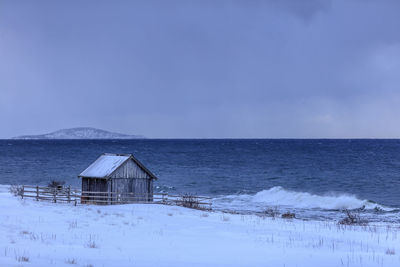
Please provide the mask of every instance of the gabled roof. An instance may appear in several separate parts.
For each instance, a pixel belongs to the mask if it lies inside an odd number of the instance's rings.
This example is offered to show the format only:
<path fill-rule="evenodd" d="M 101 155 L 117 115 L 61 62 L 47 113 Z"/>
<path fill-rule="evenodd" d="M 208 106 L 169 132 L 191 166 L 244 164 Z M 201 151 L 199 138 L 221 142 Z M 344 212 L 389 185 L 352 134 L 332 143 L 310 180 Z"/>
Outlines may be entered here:
<path fill-rule="evenodd" d="M 81 173 L 78 177 L 83 177 L 104 178 L 108 178 L 121 166 L 128 160 L 132 160 L 145 172 L 153 179 L 157 179 L 157 177 L 152 173 L 138 160 L 131 154 L 116 154 L 104 153 L 95 161 Z"/>

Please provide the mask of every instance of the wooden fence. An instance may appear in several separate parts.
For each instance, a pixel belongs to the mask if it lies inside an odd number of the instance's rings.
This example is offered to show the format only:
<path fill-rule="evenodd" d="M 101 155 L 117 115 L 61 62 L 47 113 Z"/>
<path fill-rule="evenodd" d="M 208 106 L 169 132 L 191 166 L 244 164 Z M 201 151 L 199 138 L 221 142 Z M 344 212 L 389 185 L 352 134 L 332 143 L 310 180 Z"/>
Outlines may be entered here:
<path fill-rule="evenodd" d="M 40 200 L 51 201 L 55 203 L 62 202 L 73 203 L 74 205 L 81 204 L 92 204 L 105 205 L 122 204 L 135 203 L 158 204 L 175 205 L 200 209 L 211 209 L 212 203 L 210 197 L 198 196 L 186 194 L 187 195 L 172 195 L 165 193 L 156 193 L 152 195 L 136 195 L 133 193 L 109 192 L 96 192 L 82 191 L 77 189 L 73 189 L 69 187 L 47 187 L 23 185 L 18 187 L 17 194 L 23 198 L 31 198 L 38 201 Z"/>
<path fill-rule="evenodd" d="M 34 186 L 22 185 L 18 190 L 18 194 L 23 198 L 32 198 L 38 200 L 36 201 L 43 200 L 51 201 L 55 202 L 63 202 L 74 203 L 75 205 L 80 202 L 81 196 L 81 191 L 67 187 L 58 188 L 56 187 L 46 187 Z"/>

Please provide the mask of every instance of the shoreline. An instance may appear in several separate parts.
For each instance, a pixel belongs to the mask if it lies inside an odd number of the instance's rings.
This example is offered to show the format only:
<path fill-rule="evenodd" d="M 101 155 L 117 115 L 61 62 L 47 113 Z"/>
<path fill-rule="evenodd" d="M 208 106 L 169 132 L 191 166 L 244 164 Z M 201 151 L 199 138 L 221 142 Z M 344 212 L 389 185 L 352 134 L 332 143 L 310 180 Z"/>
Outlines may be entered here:
<path fill-rule="evenodd" d="M 332 222 L 339 222 L 347 216 L 347 212 L 360 217 L 363 221 L 372 224 L 382 224 L 392 226 L 400 226 L 400 208 L 385 206 L 373 201 L 358 198 L 354 195 L 350 194 L 340 193 L 328 195 L 315 195 L 305 192 L 293 191 L 287 190 L 280 186 L 276 186 L 269 189 L 263 190 L 254 194 L 237 194 L 213 196 L 193 195 L 202 198 L 208 198 L 211 202 L 212 211 L 240 215 L 252 215 L 260 217 L 272 217 L 279 218 L 283 215 L 289 213 L 294 214 L 296 219 L 307 221 Z M 264 197 L 272 198 L 268 201 L 280 200 L 283 204 L 268 202 L 263 202 L 259 200 L 260 193 Z M 185 194 L 176 193 L 171 196 L 175 198 Z M 0 187 L 9 187 L 12 185 L 0 184 Z M 81 190 L 77 187 L 70 187 L 71 190 Z M 31 187 L 36 187 L 36 185 L 24 185 Z M 155 192 L 154 195 L 166 193 Z M 284 196 L 278 195 L 283 191 Z M 157 204 L 155 203 L 144 203 L 147 204 Z M 255 202 L 253 198 L 258 198 Z"/>
<path fill-rule="evenodd" d="M 10 194 L 6 186 L 0 186 L 0 266 L 71 266 L 75 262 L 79 266 L 343 266 L 398 266 L 400 262 L 399 240 L 400 236 L 400 227 L 375 224 L 365 226 L 339 225 L 334 222 L 323 222 L 241 215 L 195 210 L 175 206 L 136 204 L 105 206 L 58 204 L 19 199 Z"/>

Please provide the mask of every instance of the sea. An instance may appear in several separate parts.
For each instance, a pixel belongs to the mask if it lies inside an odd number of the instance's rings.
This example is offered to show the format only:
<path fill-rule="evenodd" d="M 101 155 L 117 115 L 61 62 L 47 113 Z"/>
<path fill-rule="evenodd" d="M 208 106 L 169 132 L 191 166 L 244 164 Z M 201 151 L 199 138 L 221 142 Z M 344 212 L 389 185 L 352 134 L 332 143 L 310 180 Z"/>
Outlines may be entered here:
<path fill-rule="evenodd" d="M 0 140 L 0 184 L 10 185 L 14 184 L 47 185 L 51 180 L 63 181 L 72 187 L 80 188 L 79 174 L 103 153 L 132 153 L 159 178 L 155 183 L 154 191 L 175 194 L 192 194 L 212 197 L 212 206 L 214 210 L 248 214 L 270 214 L 271 209 L 279 213 L 292 212 L 298 219 L 339 221 L 345 217 L 345 211 L 349 210 L 367 222 L 400 223 L 400 140 L 348 139 L 333 140 L 329 139 L 138 139 L 136 140 Z"/>

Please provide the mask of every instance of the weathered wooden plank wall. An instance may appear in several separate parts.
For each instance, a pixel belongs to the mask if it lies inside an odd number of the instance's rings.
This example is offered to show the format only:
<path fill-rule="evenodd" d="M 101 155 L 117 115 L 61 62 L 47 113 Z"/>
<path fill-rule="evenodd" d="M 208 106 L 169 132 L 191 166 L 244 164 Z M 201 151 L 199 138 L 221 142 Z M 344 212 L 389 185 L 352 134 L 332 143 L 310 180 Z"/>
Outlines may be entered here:
<path fill-rule="evenodd" d="M 132 160 L 129 160 L 126 162 L 115 171 L 110 177 L 111 178 L 145 178 L 150 179 L 151 177 L 144 171 Z"/>
<path fill-rule="evenodd" d="M 107 192 L 108 190 L 108 186 L 107 179 L 93 178 L 82 178 L 82 191 L 99 192 Z M 83 201 L 91 202 L 96 200 L 92 198 L 91 197 L 86 195 L 82 195 Z"/>
<path fill-rule="evenodd" d="M 123 200 L 124 195 L 118 196 L 120 195 L 110 192 L 127 193 L 133 193 L 137 201 L 153 201 L 153 179 L 132 160 L 128 160 L 115 171 L 108 179 L 90 178 L 82 177 L 82 191 L 101 192 L 109 192 L 107 199 Z M 90 196 L 86 196 L 86 201 L 93 201 Z"/>
<path fill-rule="evenodd" d="M 144 171 L 134 162 L 131 159 L 117 169 L 111 176 L 109 181 L 108 188 L 109 192 L 134 193 L 135 197 L 139 201 L 152 201 L 153 183 L 151 177 Z"/>

